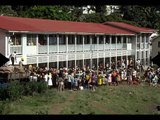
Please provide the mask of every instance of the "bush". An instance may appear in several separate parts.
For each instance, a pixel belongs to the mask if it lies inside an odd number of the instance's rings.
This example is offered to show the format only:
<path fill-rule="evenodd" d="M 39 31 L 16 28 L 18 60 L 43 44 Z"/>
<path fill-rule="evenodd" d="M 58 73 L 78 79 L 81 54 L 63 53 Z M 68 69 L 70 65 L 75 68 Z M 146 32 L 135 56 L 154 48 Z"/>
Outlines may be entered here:
<path fill-rule="evenodd" d="M 17 81 L 10 81 L 12 82 L 8 83 L 1 84 L 0 93 L 0 99 L 3 100 L 9 99 L 10 100 L 15 100 L 21 97 L 23 93 L 23 86 Z"/>
<path fill-rule="evenodd" d="M 46 81 L 36 82 L 21 82 L 21 83 L 18 81 L 10 81 L 12 82 L 0 84 L 0 100 L 7 100 L 5 99 L 13 100 L 17 100 L 17 99 L 22 97 L 22 95 L 34 95 L 36 93 L 42 93 L 46 91 L 47 90 L 47 86 L 45 82 Z"/>
<path fill-rule="evenodd" d="M 19 81 L 11 81 L 11 82 L 7 84 L 7 94 L 9 99 L 11 100 L 15 100 L 22 97 L 23 93 L 24 90 L 23 85 L 21 85 Z"/>
<path fill-rule="evenodd" d="M 8 101 L 1 101 L 0 104 L 0 114 L 8 114 L 11 110 L 10 106 L 9 105 Z"/>
<path fill-rule="evenodd" d="M 1 84 L 0 85 L 0 100 L 6 100 L 7 97 L 8 99 L 7 88 L 7 84 L 5 83 Z"/>
<path fill-rule="evenodd" d="M 38 82 L 38 93 L 43 93 L 47 90 L 47 86 L 45 81 L 40 81 L 42 82 Z"/>
<path fill-rule="evenodd" d="M 24 95 L 34 95 L 36 93 L 42 93 L 46 91 L 47 87 L 46 83 L 45 82 L 45 81 L 36 82 L 32 81 L 34 82 L 29 82 L 24 85 Z"/>

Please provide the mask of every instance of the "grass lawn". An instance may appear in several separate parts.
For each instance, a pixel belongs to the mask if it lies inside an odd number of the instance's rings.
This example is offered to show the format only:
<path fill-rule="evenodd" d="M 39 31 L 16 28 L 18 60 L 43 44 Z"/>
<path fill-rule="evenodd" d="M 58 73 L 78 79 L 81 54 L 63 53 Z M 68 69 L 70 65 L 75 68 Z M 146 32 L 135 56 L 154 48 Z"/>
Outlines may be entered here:
<path fill-rule="evenodd" d="M 9 110 L 8 110 L 7 114 L 48 114 L 49 109 L 54 109 L 54 105 L 58 106 L 63 108 L 59 111 L 59 114 L 158 114 L 158 111 L 156 110 L 156 106 L 160 104 L 160 87 L 147 86 L 139 85 L 138 86 L 132 85 L 131 86 L 125 85 L 120 85 L 118 86 L 102 86 L 97 88 L 95 92 L 89 91 L 91 90 L 75 91 L 70 91 L 66 90 L 66 91 L 60 93 L 55 90 L 57 89 L 52 89 L 42 94 L 38 94 L 34 96 L 33 97 L 29 96 L 24 97 L 20 100 L 8 103 Z M 74 96 L 71 95 L 74 93 Z"/>

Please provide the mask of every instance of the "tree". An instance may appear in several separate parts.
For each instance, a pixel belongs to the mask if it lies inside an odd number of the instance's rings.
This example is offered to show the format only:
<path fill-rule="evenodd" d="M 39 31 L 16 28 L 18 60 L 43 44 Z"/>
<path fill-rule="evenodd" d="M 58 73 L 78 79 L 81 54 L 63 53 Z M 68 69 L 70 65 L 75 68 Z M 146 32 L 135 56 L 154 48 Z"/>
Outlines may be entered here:
<path fill-rule="evenodd" d="M 137 22 L 136 23 L 143 27 L 155 28 L 155 29 L 159 28 L 160 24 L 159 25 L 160 17 L 160 13 L 159 13 L 156 11 L 160 8 L 159 7 L 157 8 L 153 6 L 143 6 L 136 5 L 132 6 L 121 6 L 120 8 L 121 12 L 124 16 L 123 17 L 125 20 Z"/>
<path fill-rule="evenodd" d="M 5 6 L 7 5 L 3 6 L 1 4 L 0 9 L 0 15 L 13 16 L 17 16 L 17 13 L 13 10 L 11 6 Z"/>

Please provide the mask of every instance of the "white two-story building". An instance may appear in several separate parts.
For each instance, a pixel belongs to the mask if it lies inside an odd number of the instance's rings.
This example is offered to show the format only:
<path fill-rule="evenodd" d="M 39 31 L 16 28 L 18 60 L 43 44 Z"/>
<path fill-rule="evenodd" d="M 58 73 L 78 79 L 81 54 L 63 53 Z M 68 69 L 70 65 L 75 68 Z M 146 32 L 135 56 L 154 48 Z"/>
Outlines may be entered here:
<path fill-rule="evenodd" d="M 15 51 L 17 52 L 18 62 L 23 56 L 25 65 L 32 64 L 42 67 L 53 67 L 57 68 L 64 67 L 72 67 L 81 66 L 79 67 L 88 66 L 97 66 L 101 64 L 105 66 L 107 62 L 111 64 L 111 60 L 112 61 L 116 62 L 121 59 L 127 60 L 131 58 L 135 60 L 140 59 L 144 65 L 150 65 L 150 55 L 149 36 L 153 33 L 154 29 L 142 28 L 133 26 L 128 24 L 117 22 L 107 22 L 103 24 L 79 22 L 65 21 L 52 20 L 44 19 L 24 18 L 16 17 L 0 16 L 0 52 L 7 57 Z"/>

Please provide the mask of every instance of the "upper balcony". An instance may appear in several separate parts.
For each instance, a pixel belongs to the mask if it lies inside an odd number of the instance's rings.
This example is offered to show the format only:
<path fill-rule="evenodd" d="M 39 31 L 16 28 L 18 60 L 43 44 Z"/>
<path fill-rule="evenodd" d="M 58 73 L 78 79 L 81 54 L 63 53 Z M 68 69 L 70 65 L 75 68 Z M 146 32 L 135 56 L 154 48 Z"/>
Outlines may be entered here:
<path fill-rule="evenodd" d="M 47 45 L 31 46 L 25 46 L 25 48 L 22 47 L 22 45 L 13 45 L 15 46 L 10 46 L 10 53 L 13 53 L 15 50 L 17 53 L 18 54 L 22 54 L 22 49 L 26 49 L 25 50 L 26 55 L 30 55 L 45 54 L 50 53 L 48 54 L 55 53 L 67 53 L 67 45 L 59 45 L 59 47 L 56 45 L 49 45 L 49 48 Z M 86 52 L 103 51 L 108 51 L 112 50 L 110 51 L 116 50 L 117 47 L 117 50 L 132 50 L 132 44 L 130 43 L 126 44 L 95 44 L 89 45 L 91 44 L 78 45 L 74 46 L 76 45 L 68 45 L 68 53 L 77 52 Z"/>
<path fill-rule="evenodd" d="M 91 44 L 85 44 L 84 46 L 82 45 L 68 45 L 68 53 L 73 52 L 86 52 L 93 51 L 91 52 L 96 51 L 105 51 L 112 50 L 116 50 L 116 48 L 119 50 L 131 50 L 132 48 L 132 44 L 130 43 L 126 44 L 104 44 L 106 45 L 102 44 L 95 44 L 89 45 Z M 58 53 L 58 46 L 56 45 L 49 45 L 49 47 L 46 45 L 40 45 L 38 48 L 38 54 L 47 54 L 47 51 L 49 51 L 49 53 Z M 59 53 L 66 53 L 67 51 L 67 45 L 59 45 Z"/>

